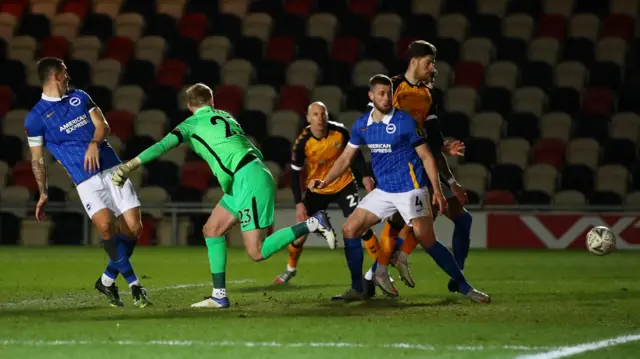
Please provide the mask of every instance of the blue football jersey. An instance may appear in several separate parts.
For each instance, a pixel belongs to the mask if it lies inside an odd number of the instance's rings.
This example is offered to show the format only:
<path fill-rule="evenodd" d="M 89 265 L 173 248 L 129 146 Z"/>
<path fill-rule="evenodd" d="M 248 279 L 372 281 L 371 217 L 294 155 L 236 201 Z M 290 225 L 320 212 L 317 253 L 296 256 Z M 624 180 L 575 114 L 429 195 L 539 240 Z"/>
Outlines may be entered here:
<path fill-rule="evenodd" d="M 54 158 L 62 164 L 76 185 L 93 176 L 99 172 L 113 167 L 122 163 L 111 146 L 106 140 L 99 147 L 99 159 L 100 169 L 92 174 L 84 170 L 84 159 L 88 146 L 94 135 L 95 127 L 90 117 L 90 112 L 97 107 L 88 94 L 81 90 L 73 90 L 61 98 L 52 98 L 43 94 L 42 97 L 29 113 L 25 121 L 25 128 L 30 147 L 39 146 L 44 146 L 50 151 Z"/>
<path fill-rule="evenodd" d="M 375 123 L 371 117 L 372 111 L 366 113 L 355 122 L 352 128 L 349 145 L 353 147 L 367 146 L 371 153 L 373 171 L 377 181 L 377 188 L 383 191 L 394 193 L 406 192 L 419 188 L 425 187 L 430 185 L 421 160 L 415 150 L 417 146 L 424 143 L 424 139 L 418 135 L 416 121 L 407 113 L 394 108 L 390 113 L 385 116 L 381 122 Z"/>

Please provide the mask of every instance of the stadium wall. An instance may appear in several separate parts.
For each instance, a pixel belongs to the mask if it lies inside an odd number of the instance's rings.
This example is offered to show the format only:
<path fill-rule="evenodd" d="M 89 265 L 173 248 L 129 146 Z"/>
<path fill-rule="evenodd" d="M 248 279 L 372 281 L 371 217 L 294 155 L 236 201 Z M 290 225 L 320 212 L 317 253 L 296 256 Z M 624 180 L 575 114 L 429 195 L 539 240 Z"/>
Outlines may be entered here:
<path fill-rule="evenodd" d="M 550 248 L 555 249 L 578 248 L 585 248 L 584 239 L 587 232 L 593 227 L 602 225 L 610 228 L 617 234 L 617 248 L 622 249 L 629 249 L 640 250 L 640 212 L 609 213 L 603 214 L 588 212 L 533 212 L 519 213 L 509 212 L 473 211 L 472 239 L 471 244 L 472 248 Z M 448 218 L 439 218 L 436 222 L 436 232 L 440 241 L 450 246 L 453 229 L 453 224 Z M 276 211 L 276 217 L 275 228 L 281 228 L 295 224 L 295 209 L 281 209 Z M 338 232 L 346 220 L 340 210 L 328 210 L 330 219 Z M 318 236 L 311 235 L 305 246 L 326 247 L 325 241 Z M 376 233 L 380 233 L 382 225 L 378 223 L 376 227 Z"/>

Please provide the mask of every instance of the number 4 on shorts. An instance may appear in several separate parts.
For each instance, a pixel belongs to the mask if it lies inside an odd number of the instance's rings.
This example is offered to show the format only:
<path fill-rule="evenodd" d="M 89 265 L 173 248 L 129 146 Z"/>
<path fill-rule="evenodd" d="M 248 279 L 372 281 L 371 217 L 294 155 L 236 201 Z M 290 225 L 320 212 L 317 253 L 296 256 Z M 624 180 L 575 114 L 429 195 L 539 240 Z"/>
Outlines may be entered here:
<path fill-rule="evenodd" d="M 415 206 L 418 207 L 423 207 L 423 203 L 420 198 L 419 196 L 416 196 L 415 202 Z"/>

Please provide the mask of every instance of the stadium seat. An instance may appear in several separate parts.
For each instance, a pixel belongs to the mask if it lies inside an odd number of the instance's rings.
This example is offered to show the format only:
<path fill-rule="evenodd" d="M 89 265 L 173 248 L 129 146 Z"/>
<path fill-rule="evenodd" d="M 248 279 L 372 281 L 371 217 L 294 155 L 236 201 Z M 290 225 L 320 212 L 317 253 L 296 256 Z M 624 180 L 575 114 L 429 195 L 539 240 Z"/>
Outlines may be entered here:
<path fill-rule="evenodd" d="M 319 101 L 325 104 L 329 112 L 335 114 L 340 113 L 342 108 L 343 100 L 344 96 L 342 91 L 339 87 L 335 86 L 318 86 L 311 91 L 311 96 L 310 101 L 312 102 Z"/>
<path fill-rule="evenodd" d="M 360 45 L 359 40 L 353 37 L 346 37 L 342 36 L 335 38 L 332 44 L 330 60 L 342 62 L 353 65 L 358 61 L 359 55 L 360 50 L 359 49 Z"/>
<path fill-rule="evenodd" d="M 472 88 L 461 87 L 449 89 L 446 95 L 444 109 L 448 112 L 459 112 L 464 114 L 468 117 L 472 117 L 475 113 L 476 108 L 477 96 L 476 92 Z"/>
<path fill-rule="evenodd" d="M 40 42 L 40 57 L 49 57 L 66 58 L 67 54 L 69 50 L 69 43 L 65 38 L 61 37 L 49 37 Z M 95 61 L 95 59 L 92 60 Z"/>
<path fill-rule="evenodd" d="M 471 136 L 475 138 L 488 138 L 495 142 L 499 142 L 502 134 L 503 126 L 503 119 L 498 113 L 492 112 L 484 112 L 474 116 L 471 121 Z"/>
<path fill-rule="evenodd" d="M 38 185 L 31 171 L 31 162 L 17 162 L 13 167 L 12 177 L 12 181 L 13 185 L 23 187 L 27 189 L 31 192 L 34 192 L 38 190 Z"/>
<path fill-rule="evenodd" d="M 116 89 L 113 98 L 114 104 L 113 108 L 116 110 L 123 110 L 128 112 L 133 115 L 137 115 L 142 107 L 142 102 L 144 97 L 144 93 L 142 89 L 138 86 L 133 86 L 130 85 L 126 86 L 122 86 Z"/>
<path fill-rule="evenodd" d="M 521 13 L 513 14 L 506 17 L 503 22 L 503 36 L 511 38 L 519 38 L 527 42 L 531 39 L 533 32 L 534 24 L 533 19 L 530 15 Z"/>
<path fill-rule="evenodd" d="M 383 66 L 390 70 L 392 70 L 397 62 L 394 51 L 395 44 L 390 40 L 386 38 L 379 38 L 373 37 L 365 41 L 364 52 L 362 58 L 365 60 L 376 60 L 381 62 Z"/>
<path fill-rule="evenodd" d="M 352 81 L 355 86 L 368 86 L 370 78 L 374 75 L 387 72 L 383 64 L 378 61 L 374 60 L 362 60 L 355 65 L 353 69 Z"/>
<path fill-rule="evenodd" d="M 51 26 L 51 35 L 65 38 L 68 41 L 73 41 L 77 35 L 79 31 L 80 25 L 80 19 L 77 14 L 69 13 L 60 13 L 55 16 L 52 21 Z"/>
<path fill-rule="evenodd" d="M 280 110 L 273 113 L 270 117 L 268 123 L 269 136 L 278 136 L 286 139 L 290 142 L 293 143 L 298 136 L 301 125 L 302 124 L 300 116 L 296 112 L 289 110 Z"/>
<path fill-rule="evenodd" d="M 614 103 L 613 95 L 610 89 L 601 87 L 591 87 L 586 90 L 583 98 L 582 109 L 583 113 L 590 115 L 610 115 L 613 109 Z"/>
<path fill-rule="evenodd" d="M 110 90 L 113 91 L 117 88 L 120 78 L 122 71 L 122 67 L 121 63 L 114 59 L 104 59 L 95 63 L 92 67 L 92 77 L 93 85 L 97 86 L 101 86 Z"/>
<path fill-rule="evenodd" d="M 13 92 L 9 86 L 1 85 L 0 86 L 0 117 L 4 117 L 7 112 L 11 109 L 11 105 L 13 101 Z"/>
<path fill-rule="evenodd" d="M 569 37 L 581 38 L 585 38 L 594 41 L 598 38 L 600 27 L 600 19 L 594 14 L 581 13 L 573 16 L 570 21 L 568 32 Z"/>
<path fill-rule="evenodd" d="M 484 165 L 476 163 L 467 163 L 457 167 L 456 176 L 462 184 L 463 183 L 468 191 L 474 192 L 476 197 L 483 196 L 488 177 L 487 169 Z"/>
<path fill-rule="evenodd" d="M 565 37 L 566 29 L 566 23 L 565 19 L 566 15 L 562 15 L 554 13 L 548 13 L 540 16 L 538 20 L 538 37 L 549 37 L 557 39 L 559 41 L 563 41 Z"/>
<path fill-rule="evenodd" d="M 301 115 L 305 113 L 309 102 L 309 96 L 307 88 L 303 86 L 291 86 L 287 87 L 282 87 L 280 94 L 280 100 L 279 109 L 286 110 L 292 110 L 296 112 Z"/>
<path fill-rule="evenodd" d="M 242 25 L 242 35 L 246 37 L 255 37 L 260 39 L 261 41 L 266 42 L 268 39 L 271 31 L 273 20 L 269 14 L 265 13 L 250 13 L 244 17 Z"/>
<path fill-rule="evenodd" d="M 29 109 L 16 109 L 8 112 L 2 121 L 2 134 L 8 136 L 13 136 L 21 138 L 24 137 L 25 132 L 24 129 L 24 122 L 28 113 Z"/>
<path fill-rule="evenodd" d="M 253 137 L 261 143 L 266 137 L 268 132 L 267 119 L 266 115 L 264 113 L 256 111 L 244 111 L 237 117 L 238 121 L 241 125 L 246 134 Z"/>
<path fill-rule="evenodd" d="M 534 86 L 539 87 L 544 90 L 551 87 L 552 83 L 553 71 L 550 65 L 544 62 L 531 62 L 524 64 L 521 74 L 521 86 Z"/>
<path fill-rule="evenodd" d="M 578 191 L 572 190 L 562 190 L 564 191 L 557 192 L 554 197 L 553 202 L 554 205 L 562 207 L 566 207 L 583 208 L 587 202 L 584 194 Z"/>
<path fill-rule="evenodd" d="M 568 141 L 571 135 L 571 130 L 572 122 L 571 118 L 568 114 L 561 112 L 552 112 L 546 114 L 540 119 L 541 139 L 550 139 L 562 141 L 564 144 Z"/>
<path fill-rule="evenodd" d="M 166 190 L 161 187 L 156 186 L 142 187 L 138 193 L 140 201 L 147 204 L 142 210 L 142 214 L 148 214 L 157 219 L 161 218 L 163 214 L 162 210 L 157 207 L 162 208 L 166 202 L 168 202 L 170 198 Z"/>
<path fill-rule="evenodd" d="M 277 187 L 279 184 L 280 180 L 282 177 L 283 171 L 279 164 L 276 163 L 272 161 L 266 161 L 265 164 L 271 173 L 275 181 Z M 290 188 L 288 192 L 291 192 Z"/>
<path fill-rule="evenodd" d="M 114 24 L 115 32 L 115 36 L 120 37 L 126 37 L 130 39 L 135 42 L 142 36 L 142 32 L 145 24 L 144 18 L 140 14 L 134 13 L 120 13 L 115 19 Z"/>
<path fill-rule="evenodd" d="M 618 164 L 630 169 L 638 163 L 636 156 L 637 148 L 636 143 L 628 139 L 611 139 L 604 145 L 603 156 L 603 163 L 608 164 Z"/>
<path fill-rule="evenodd" d="M 50 29 L 52 27 L 50 26 L 51 18 L 43 14 L 35 13 L 25 15 L 19 25 L 18 33 L 24 35 L 32 37 L 38 41 L 39 41 L 51 35 Z M 12 37 L 7 37 L 6 40 L 9 41 Z M 6 25 L 11 26 L 11 22 Z"/>
<path fill-rule="evenodd" d="M 111 110 L 113 101 L 112 98 L 112 93 L 111 89 L 102 86 L 96 85 L 97 86 L 92 86 L 86 89 L 86 91 L 96 104 L 100 107 L 103 112 L 107 112 Z M 34 100 L 38 101 L 37 100 L 37 89 L 34 93 Z"/>
<path fill-rule="evenodd" d="M 597 42 L 596 47 L 595 60 L 601 62 L 610 62 L 615 64 L 620 67 L 624 67 L 625 65 L 627 54 L 627 46 L 626 41 L 618 38 L 605 38 Z"/>
<path fill-rule="evenodd" d="M 537 141 L 534 147 L 532 161 L 535 164 L 548 164 L 553 166 L 556 168 L 560 168 L 564 163 L 564 157 L 565 147 L 563 142 L 559 140 L 553 139 L 543 139 L 538 141 Z"/>
<path fill-rule="evenodd" d="M 221 36 L 209 36 L 203 40 L 200 44 L 200 60 L 212 60 L 216 62 L 221 65 L 224 65 L 230 56 L 231 50 L 231 44 L 229 39 L 225 37 Z"/>
<path fill-rule="evenodd" d="M 295 55 L 296 51 L 296 45 L 294 39 L 290 37 L 286 37 L 273 37 L 269 39 L 266 50 L 266 54 L 265 58 L 268 60 L 279 61 L 285 63 L 291 62 Z"/>
<path fill-rule="evenodd" d="M 456 65 L 455 75 L 455 79 L 454 83 L 456 87 L 468 87 L 474 90 L 479 90 L 482 86 L 484 82 L 484 69 L 481 63 L 477 62 L 471 62 L 461 61 Z"/>
<path fill-rule="evenodd" d="M 566 61 L 562 62 L 556 66 L 555 71 L 554 82 L 557 87 L 568 87 L 573 88 L 579 91 L 583 88 L 587 74 L 587 71 L 584 65 L 578 62 L 574 61 Z"/>
<path fill-rule="evenodd" d="M 288 85 L 293 86 L 298 85 L 303 86 L 310 90 L 315 86 L 318 78 L 319 70 L 318 65 L 314 61 L 310 60 L 298 60 L 289 65 L 286 74 L 286 80 Z"/>
<path fill-rule="evenodd" d="M 179 25 L 179 31 L 182 36 L 190 38 L 197 41 L 202 41 L 206 35 L 207 21 L 206 15 L 202 13 L 188 13 L 183 16 L 180 20 Z"/>
<path fill-rule="evenodd" d="M 621 206 L 624 201 L 622 196 L 617 193 L 610 191 L 596 191 L 590 196 L 589 201 L 589 205 L 612 206 Z"/>
<path fill-rule="evenodd" d="M 515 164 L 498 164 L 490 170 L 490 183 L 489 190 L 506 190 L 515 193 L 523 189 L 523 169 L 519 166 Z"/>
<path fill-rule="evenodd" d="M 539 136 L 539 130 L 538 117 L 534 114 L 530 112 L 524 113 L 513 113 L 507 116 L 507 128 L 506 135 L 509 137 L 519 137 L 525 139 L 531 143 L 533 143 Z"/>
<path fill-rule="evenodd" d="M 542 192 L 549 196 L 554 195 L 557 183 L 558 172 L 554 166 L 547 164 L 538 164 L 527 167 L 524 173 L 524 189 L 527 191 L 535 191 Z"/>
<path fill-rule="evenodd" d="M 285 11 L 290 14 L 294 15 L 303 16 L 305 17 L 309 15 L 313 6 L 313 2 L 310 0 L 292 0 L 290 1 L 286 1 L 284 7 L 285 5 Z"/>
<path fill-rule="evenodd" d="M 234 42 L 241 37 L 242 29 L 242 21 L 241 17 L 233 14 L 218 13 L 213 16 L 214 20 L 212 26 L 208 28 L 208 34 L 223 36 Z"/>
<path fill-rule="evenodd" d="M 611 139 L 627 139 L 636 144 L 640 138 L 640 115 L 630 112 L 619 112 L 612 117 L 610 132 Z"/>
<path fill-rule="evenodd" d="M 572 116 L 577 115 L 581 107 L 581 92 L 572 87 L 557 87 L 555 88 L 551 88 L 548 92 L 548 110 L 550 111 L 565 112 Z"/>
<path fill-rule="evenodd" d="M 9 179 L 8 177 L 10 170 L 8 163 L 4 161 L 0 161 L 0 199 L 1 197 L 2 191 L 7 185 Z"/>
<path fill-rule="evenodd" d="M 182 167 L 181 174 L 180 185 L 183 187 L 196 189 L 201 193 L 205 192 L 209 184 L 212 174 L 208 164 L 204 161 L 192 161 L 187 163 Z"/>
<path fill-rule="evenodd" d="M 273 112 L 277 95 L 273 87 L 266 85 L 255 85 L 247 89 L 244 101 L 244 109 L 251 111 L 259 111 L 268 116 Z"/>
<path fill-rule="evenodd" d="M 490 190 L 485 193 L 483 199 L 483 205 L 487 206 L 498 205 L 514 205 L 516 202 L 514 194 L 512 192 L 505 190 Z"/>
<path fill-rule="evenodd" d="M 124 66 L 128 64 L 133 55 L 134 49 L 134 41 L 127 37 L 112 37 L 107 43 L 107 47 L 105 55 L 105 58 L 109 58 L 114 59 L 118 61 Z"/>
<path fill-rule="evenodd" d="M 277 163 L 283 169 L 290 160 L 290 151 L 292 142 L 285 138 L 277 136 L 270 136 L 265 139 L 263 143 L 263 147 L 262 151 L 265 159 L 265 161 L 273 161 Z"/>
<path fill-rule="evenodd" d="M 131 135 L 133 128 L 133 115 L 125 110 L 113 110 L 106 113 L 106 118 L 110 126 L 110 134 L 119 138 L 124 141 Z"/>
<path fill-rule="evenodd" d="M 301 17 L 291 14 L 280 12 L 270 14 L 275 18 L 272 30 L 272 36 L 282 36 L 291 37 L 297 39 L 304 38 L 306 31 L 306 17 Z"/>
<path fill-rule="evenodd" d="M 599 161 L 600 146 L 597 141 L 591 138 L 578 138 L 572 140 L 567 146 L 566 152 L 567 164 L 584 165 L 593 170 L 595 170 Z"/>
<path fill-rule="evenodd" d="M 594 139 L 599 142 L 605 142 L 608 136 L 609 117 L 605 115 L 590 115 L 582 114 L 577 122 L 577 127 L 575 133 L 575 137 L 586 137 Z"/>
<path fill-rule="evenodd" d="M 491 168 L 497 161 L 496 156 L 496 145 L 492 140 L 483 138 L 471 138 L 466 141 L 465 160 L 469 163 L 478 163 L 483 165 L 487 168 Z"/>
<path fill-rule="evenodd" d="M 454 71 L 448 63 L 444 61 L 438 61 L 437 73 L 437 77 L 435 80 L 437 87 L 443 91 L 448 90 Z"/>
<path fill-rule="evenodd" d="M 623 166 L 614 164 L 610 164 L 599 167 L 596 173 L 595 188 L 596 192 L 612 192 L 621 198 L 626 195 L 629 181 L 629 170 Z"/>
<path fill-rule="evenodd" d="M 467 19 L 464 15 L 460 14 L 445 14 L 440 16 L 438 20 L 438 36 L 445 38 L 450 38 L 460 42 L 465 39 L 467 31 L 469 27 L 469 23 Z"/>
<path fill-rule="evenodd" d="M 357 14 L 350 13 L 346 13 L 339 16 L 338 17 L 340 25 L 338 28 L 338 35 L 341 37 L 351 37 L 355 38 L 359 40 L 364 40 L 370 36 L 370 21 L 365 17 L 361 15 Z"/>
<path fill-rule="evenodd" d="M 582 38 L 570 38 L 565 42 L 563 56 L 564 61 L 575 61 L 580 62 L 586 66 L 590 66 L 595 59 L 595 55 L 594 44 L 590 40 Z"/>
<path fill-rule="evenodd" d="M 625 199 L 625 203 L 627 206 L 636 207 L 640 206 L 640 191 L 636 191 L 628 194 L 627 195 Z"/>
<path fill-rule="evenodd" d="M 498 163 L 503 164 L 511 164 L 516 165 L 523 169 L 527 167 L 529 161 L 530 145 L 528 141 L 520 138 L 506 138 L 499 143 L 498 152 Z"/>
<path fill-rule="evenodd" d="M 580 192 L 586 196 L 592 192 L 594 187 L 593 170 L 586 165 L 574 164 L 568 164 L 563 170 L 561 178 L 561 188 L 564 190 L 575 190 Z"/>
<path fill-rule="evenodd" d="M 492 41 L 500 37 L 502 32 L 502 25 L 501 18 L 493 14 L 478 14 L 470 17 L 470 33 L 472 37 L 477 37 L 486 38 Z"/>
<path fill-rule="evenodd" d="M 36 54 L 37 44 L 36 39 L 30 36 L 26 36 L 14 36 L 9 43 L 9 47 L 8 58 L 11 60 L 15 60 L 20 62 L 26 66 L 32 61 L 34 60 Z"/>
<path fill-rule="evenodd" d="M 371 37 L 378 37 L 385 38 L 395 43 L 399 40 L 401 34 L 403 22 L 402 18 L 398 14 L 390 13 L 381 13 L 374 18 L 372 22 L 372 26 Z M 415 16 L 407 18 L 407 22 L 416 17 Z M 423 27 L 428 24 L 423 23 Z"/>
<path fill-rule="evenodd" d="M 337 31 L 338 20 L 333 14 L 327 13 L 316 13 L 309 17 L 307 21 L 307 25 L 306 34 L 307 37 L 316 37 L 321 38 L 328 43 L 332 43 Z"/>
<path fill-rule="evenodd" d="M 445 136 L 454 138 L 458 140 L 464 141 L 470 135 L 469 116 L 461 112 L 449 112 L 444 114 L 444 118 L 447 120 L 441 122 L 442 132 Z M 356 109 L 360 108 L 361 110 L 362 106 L 354 108 Z M 350 107 L 347 105 L 348 109 Z"/>
<path fill-rule="evenodd" d="M 530 43 L 529 47 L 528 56 L 528 60 L 531 62 L 543 62 L 548 64 L 552 66 L 555 66 L 558 60 L 559 51 L 560 45 L 559 41 L 555 38 L 551 37 L 538 37 Z"/>
<path fill-rule="evenodd" d="M 488 38 L 480 37 L 476 37 L 465 40 L 461 47 L 461 61 L 478 62 L 483 66 L 487 66 L 491 62 L 493 55 L 493 46 L 492 42 Z"/>
<path fill-rule="evenodd" d="M 603 87 L 608 88 L 615 91 L 619 88 L 623 80 L 621 68 L 617 64 L 610 62 L 596 62 L 592 64 L 590 71 L 590 85 L 596 87 Z"/>
<path fill-rule="evenodd" d="M 640 86 L 631 84 L 629 84 L 624 86 L 619 90 L 618 95 L 617 107 L 620 112 L 630 111 L 633 112 L 640 113 Z"/>
<path fill-rule="evenodd" d="M 634 23 L 634 19 L 630 16 L 634 16 L 634 13 L 630 13 L 628 14 L 613 14 L 606 18 L 602 30 L 602 36 L 606 38 L 607 37 L 619 38 L 623 40 L 628 41 L 631 37 L 633 33 Z"/>
<path fill-rule="evenodd" d="M 516 87 L 518 78 L 518 68 L 513 62 L 505 61 L 498 61 L 490 64 L 485 73 L 486 85 L 490 87 L 502 87 L 511 91 Z M 440 63 L 438 63 L 438 68 L 440 67 Z"/>
<path fill-rule="evenodd" d="M 347 112 L 342 112 L 338 115 L 337 120 L 337 122 L 342 123 L 350 132 L 352 129 L 353 125 L 357 119 L 363 115 L 363 113 L 358 111 L 345 111 Z"/>
<path fill-rule="evenodd" d="M 7 162 L 12 168 L 15 164 L 23 159 L 23 150 L 26 146 L 23 145 L 22 137 L 24 136 L 24 130 L 20 137 L 13 136 L 7 135 L 0 135 L 0 160 Z"/>
<path fill-rule="evenodd" d="M 160 65 L 158 72 L 158 85 L 171 87 L 177 90 L 181 89 L 184 85 L 184 81 L 188 70 L 186 64 L 180 60 L 170 59 L 165 59 Z"/>
<path fill-rule="evenodd" d="M 496 46 L 496 60 L 501 61 L 507 61 L 512 62 L 518 65 L 525 63 L 527 58 L 527 42 L 519 38 L 503 37 L 497 41 Z"/>
<path fill-rule="evenodd" d="M 231 59 L 222 66 L 221 76 L 223 85 L 232 85 L 245 90 L 253 81 L 255 73 L 254 67 L 252 65 L 249 61 L 242 59 Z"/>
<path fill-rule="evenodd" d="M 190 73 L 187 82 L 192 84 L 195 83 L 200 82 L 205 84 L 212 88 L 220 83 L 220 68 L 217 62 L 210 60 L 200 60 L 190 65 Z"/>
<path fill-rule="evenodd" d="M 111 147 L 112 147 L 116 154 L 116 155 L 120 156 L 123 151 L 123 146 L 124 148 L 123 141 L 118 136 L 114 135 L 111 135 L 107 137 L 107 141 Z"/>
<path fill-rule="evenodd" d="M 542 116 L 545 105 L 545 95 L 544 91 L 536 87 L 521 87 L 515 91 L 513 98 L 513 111 L 520 113 L 531 113 L 538 117 Z"/>
<path fill-rule="evenodd" d="M 458 41 L 452 38 L 438 36 L 433 43 L 438 50 L 437 57 L 439 61 L 444 61 L 450 64 L 457 64 L 459 60 L 460 54 L 460 45 Z M 405 57 L 407 46 L 398 49 L 401 54 L 399 58 L 405 59 Z"/>
<path fill-rule="evenodd" d="M 80 31 L 80 35 L 87 36 L 94 36 L 98 38 L 101 42 L 105 42 L 110 39 L 113 35 L 113 22 L 112 17 L 106 14 L 94 12 L 89 14 L 82 19 L 84 20 Z"/>

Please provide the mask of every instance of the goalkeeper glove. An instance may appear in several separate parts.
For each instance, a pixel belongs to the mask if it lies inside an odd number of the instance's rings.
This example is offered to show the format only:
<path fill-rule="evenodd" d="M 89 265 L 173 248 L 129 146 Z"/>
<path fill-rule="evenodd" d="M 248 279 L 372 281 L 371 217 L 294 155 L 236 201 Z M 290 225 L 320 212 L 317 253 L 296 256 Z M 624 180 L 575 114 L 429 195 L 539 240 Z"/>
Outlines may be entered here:
<path fill-rule="evenodd" d="M 131 173 L 139 167 L 141 163 L 138 158 L 134 158 L 134 159 L 118 166 L 114 172 L 112 176 L 112 181 L 117 187 L 122 188 L 127 180 Z"/>

